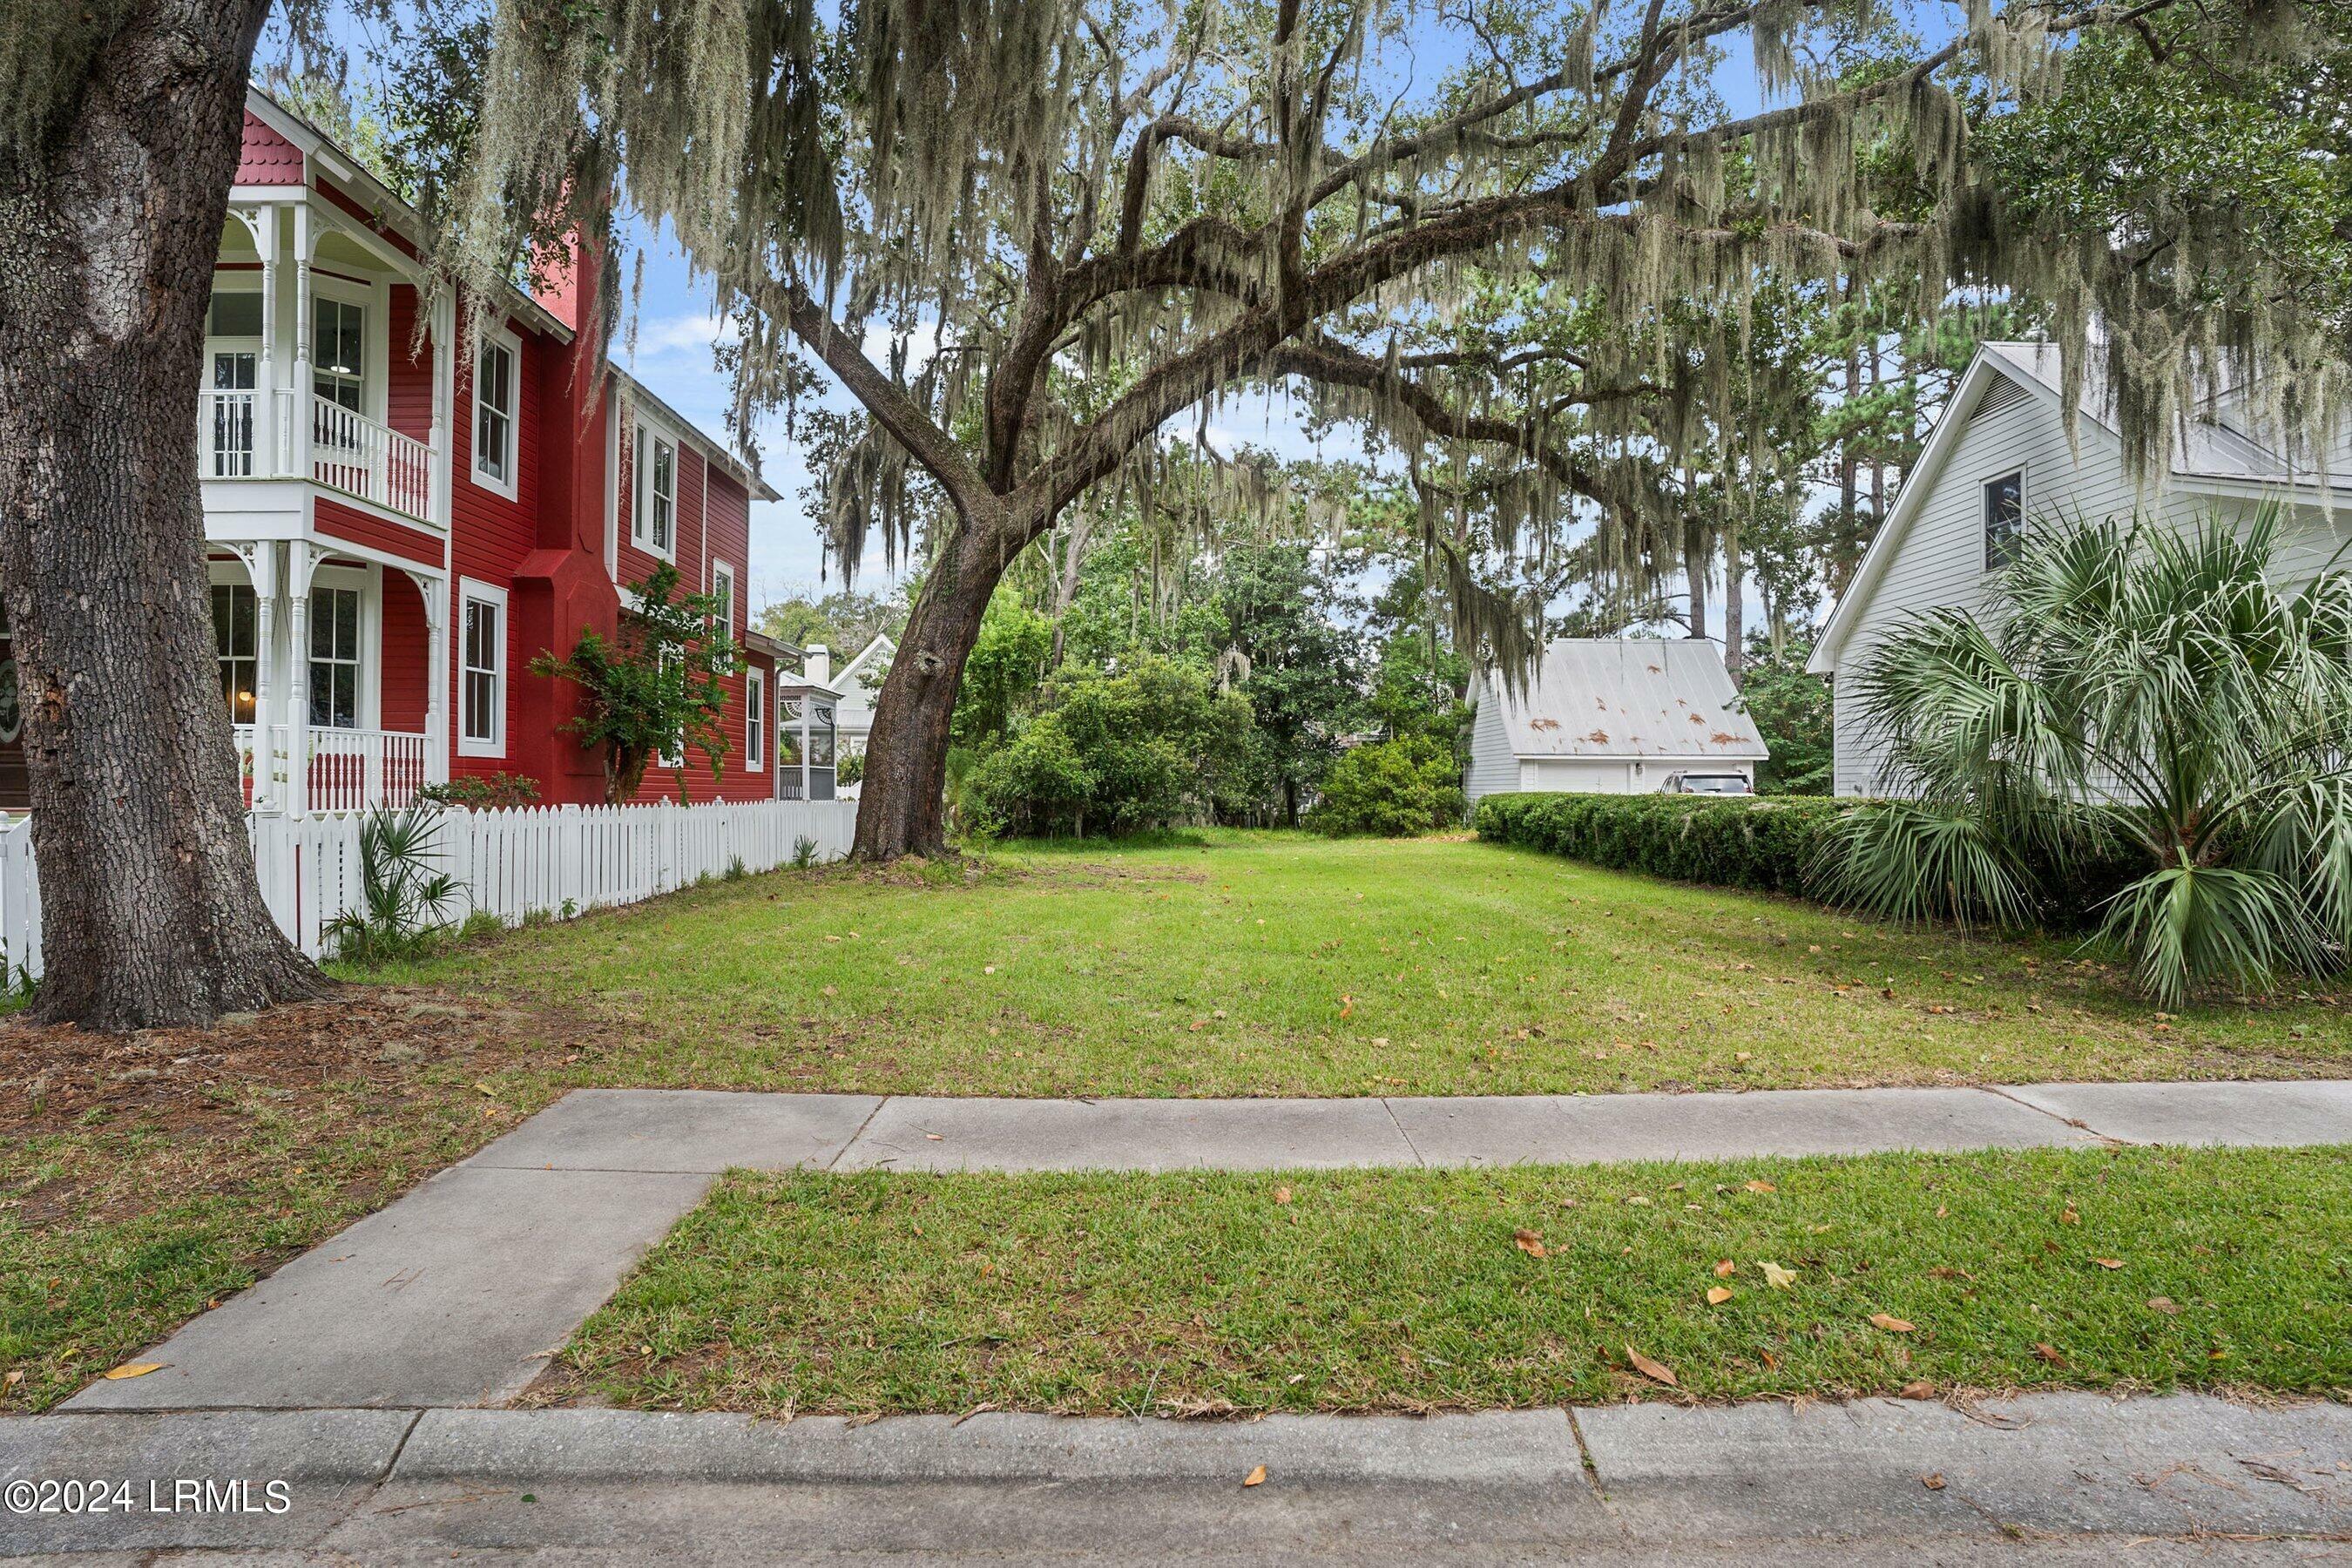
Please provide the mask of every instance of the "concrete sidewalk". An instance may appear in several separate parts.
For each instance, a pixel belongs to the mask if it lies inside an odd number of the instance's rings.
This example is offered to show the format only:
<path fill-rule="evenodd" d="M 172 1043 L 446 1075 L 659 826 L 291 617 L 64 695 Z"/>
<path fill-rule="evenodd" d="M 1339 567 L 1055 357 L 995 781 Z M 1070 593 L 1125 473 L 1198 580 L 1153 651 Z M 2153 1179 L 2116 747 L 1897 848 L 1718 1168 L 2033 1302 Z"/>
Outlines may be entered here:
<path fill-rule="evenodd" d="M 1899 1089 L 1563 1097 L 1288 1100 L 1016 1100 L 643 1090 L 578 1090 L 475 1155 L 302 1257 L 137 1359 L 168 1363 L 143 1378 L 95 1383 L 66 1404 L 69 1410 L 471 1406 L 503 1404 L 520 1391 L 638 1260 L 728 1168 L 921 1171 L 1165 1170 L 1506 1164 L 2095 1145 L 2142 1141 L 2281 1145 L 2352 1142 L 2352 1080 L 2045 1086 L 2008 1089 Z"/>
<path fill-rule="evenodd" d="M 0 1420 L 0 1482 L 52 1478 L 130 1482 L 131 1509 L 97 1515 L 0 1513 L 0 1553 L 226 1550 L 243 1560 L 395 1562 L 530 1554 L 539 1561 L 867 1561 L 888 1552 L 946 1561 L 1143 1562 L 1447 1559 L 1627 1563 L 1726 1561 L 1764 1552 L 1776 1563 L 2066 1562 L 2125 1552 L 2132 1563 L 2345 1561 L 2352 1530 L 2352 1408 L 2324 1405 L 2254 1409 L 2194 1395 L 2123 1401 L 2062 1394 L 2023 1396 L 1969 1410 L 1896 1401 L 1699 1407 L 1652 1405 L 1425 1417 L 1276 1417 L 1233 1423 L 1080 1419 L 1020 1415 L 762 1423 L 740 1416 L 594 1411 L 348 1411 L 54 1415 Z M 245 1511 L 152 1507 L 183 1480 L 247 1480 L 260 1506 Z M 269 1512 L 269 1481 L 287 1483 L 287 1507 Z"/>

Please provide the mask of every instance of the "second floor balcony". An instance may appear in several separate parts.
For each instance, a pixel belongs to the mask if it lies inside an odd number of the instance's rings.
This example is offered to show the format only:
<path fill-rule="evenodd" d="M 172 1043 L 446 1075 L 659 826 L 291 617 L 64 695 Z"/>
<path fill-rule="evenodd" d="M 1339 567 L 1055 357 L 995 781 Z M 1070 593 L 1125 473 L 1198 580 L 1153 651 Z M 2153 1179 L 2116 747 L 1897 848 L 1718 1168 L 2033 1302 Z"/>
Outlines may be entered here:
<path fill-rule="evenodd" d="M 399 432 L 315 391 L 229 387 L 201 392 L 198 416 L 199 478 L 206 480 L 304 479 L 421 523 L 438 526 L 434 512 L 435 453 L 432 442 Z"/>

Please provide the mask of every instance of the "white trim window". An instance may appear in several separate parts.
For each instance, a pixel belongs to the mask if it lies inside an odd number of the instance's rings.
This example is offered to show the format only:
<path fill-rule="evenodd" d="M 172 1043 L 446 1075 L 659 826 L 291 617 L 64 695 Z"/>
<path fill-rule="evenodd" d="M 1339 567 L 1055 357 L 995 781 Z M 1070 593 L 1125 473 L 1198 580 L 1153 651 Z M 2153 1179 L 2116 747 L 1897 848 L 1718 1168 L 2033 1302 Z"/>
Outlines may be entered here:
<path fill-rule="evenodd" d="M 314 585 L 309 613 L 310 647 L 308 662 L 309 722 L 312 728 L 350 730 L 362 728 L 362 591 L 359 586 Z"/>
<path fill-rule="evenodd" d="M 665 559 L 674 559 L 679 445 L 674 437 L 656 426 L 640 421 L 635 429 L 633 465 L 632 539 L 638 547 Z"/>
<path fill-rule="evenodd" d="M 485 332 L 478 344 L 473 380 L 474 409 L 472 478 L 476 483 L 511 500 L 517 497 L 519 399 L 521 344 L 512 332 L 494 329 Z"/>
<path fill-rule="evenodd" d="M 467 578 L 460 583 L 458 622 L 458 753 L 470 756 L 502 757 L 506 754 L 506 708 L 508 617 L 508 593 Z"/>
<path fill-rule="evenodd" d="M 1999 571 L 2015 558 L 2022 543 L 2024 531 L 2023 470 L 2020 468 L 1985 481 L 1981 488 L 1982 510 L 1983 564 L 1986 571 Z"/>
<path fill-rule="evenodd" d="M 746 670 L 745 700 L 745 765 L 748 772 L 763 772 L 765 765 L 765 740 L 767 730 L 767 685 L 764 670 L 754 668 Z"/>
<path fill-rule="evenodd" d="M 735 573 L 731 564 L 722 560 L 714 559 L 712 563 L 710 593 L 719 603 L 719 613 L 714 623 L 731 638 L 735 623 Z"/>

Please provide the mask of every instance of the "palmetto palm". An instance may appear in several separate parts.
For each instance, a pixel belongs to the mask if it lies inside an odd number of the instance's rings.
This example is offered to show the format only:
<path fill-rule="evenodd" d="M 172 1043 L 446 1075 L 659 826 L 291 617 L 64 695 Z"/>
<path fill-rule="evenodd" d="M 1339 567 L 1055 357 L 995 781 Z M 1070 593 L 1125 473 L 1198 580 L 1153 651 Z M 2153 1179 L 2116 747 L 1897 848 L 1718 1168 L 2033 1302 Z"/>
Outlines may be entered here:
<path fill-rule="evenodd" d="M 1831 890 L 1844 901 L 1906 919 L 1935 915 L 2018 928 L 2082 888 L 2094 867 L 2127 864 L 2133 879 L 2103 902 L 2101 935 L 2128 951 L 2142 985 L 2167 1003 L 2210 981 L 2263 988 L 2283 972 L 2322 973 L 2343 963 L 2352 932 L 2352 577 L 2330 565 L 2294 588 L 2273 586 L 2280 515 L 2266 508 L 2239 530 L 2214 519 L 2187 535 L 2147 522 L 2053 522 L 2040 528 L 2000 575 L 1981 614 L 1941 611 L 1913 617 L 1866 659 L 1849 694 L 1886 751 L 1885 793 L 1905 798 L 1863 807 L 1845 823 L 1829 869 Z"/>

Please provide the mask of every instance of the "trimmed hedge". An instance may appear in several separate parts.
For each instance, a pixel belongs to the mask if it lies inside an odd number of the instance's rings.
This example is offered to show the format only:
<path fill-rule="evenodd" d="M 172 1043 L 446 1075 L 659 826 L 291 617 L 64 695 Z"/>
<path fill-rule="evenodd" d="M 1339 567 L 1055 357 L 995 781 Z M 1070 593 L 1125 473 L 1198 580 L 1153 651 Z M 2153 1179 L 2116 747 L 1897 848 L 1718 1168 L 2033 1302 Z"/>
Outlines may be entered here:
<path fill-rule="evenodd" d="M 1854 802 L 1815 796 L 1720 797 L 1682 795 L 1528 793 L 1486 795 L 1477 803 L 1473 823 L 1479 837 L 1556 854 L 1607 868 L 1694 882 L 1804 896 L 1811 892 L 1824 842 Z"/>

